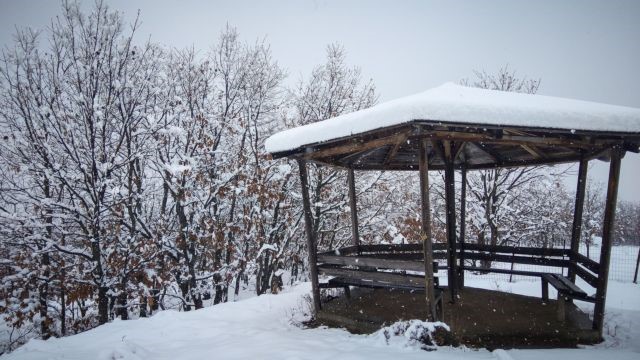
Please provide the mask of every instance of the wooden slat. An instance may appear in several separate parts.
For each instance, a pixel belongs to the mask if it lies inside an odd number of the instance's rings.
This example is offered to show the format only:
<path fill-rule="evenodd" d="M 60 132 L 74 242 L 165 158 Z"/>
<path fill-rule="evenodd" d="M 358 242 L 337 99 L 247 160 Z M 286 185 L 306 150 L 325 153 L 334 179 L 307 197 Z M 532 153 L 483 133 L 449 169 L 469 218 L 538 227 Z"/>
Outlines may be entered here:
<path fill-rule="evenodd" d="M 581 278 L 590 285 L 595 288 L 596 288 L 598 283 L 598 277 L 592 274 L 581 266 L 577 264 L 573 266 L 574 273 Z"/>
<path fill-rule="evenodd" d="M 583 301 L 590 302 L 595 302 L 595 297 L 587 295 L 584 291 L 571 282 L 568 278 L 558 274 L 543 274 L 542 279 L 553 286 L 561 293 L 571 298 L 576 299 Z"/>
<path fill-rule="evenodd" d="M 501 253 L 518 254 L 527 255 L 550 256 L 564 256 L 569 254 L 569 251 L 566 249 L 548 248 L 526 247 L 505 246 L 497 245 L 496 246 L 490 245 L 483 245 L 479 244 L 467 243 L 465 246 L 465 251 L 483 251 L 495 253 Z"/>
<path fill-rule="evenodd" d="M 424 262 L 424 257 L 422 253 L 414 252 L 400 252 L 386 253 L 364 252 L 359 255 L 370 258 L 387 259 L 399 260 L 414 261 L 419 261 Z M 433 258 L 438 260 L 446 259 L 447 255 L 447 251 L 438 251 L 433 253 Z M 336 255 L 334 252 L 330 252 L 324 254 L 329 256 Z M 356 254 L 346 255 L 347 256 L 352 257 Z M 446 269 L 446 265 L 441 268 Z"/>
<path fill-rule="evenodd" d="M 585 292 L 563 276 L 558 274 L 544 274 L 543 277 L 549 284 L 553 286 L 559 291 L 566 294 L 571 296 L 576 295 L 586 296 Z"/>
<path fill-rule="evenodd" d="M 341 248 L 334 250 L 327 251 L 317 254 L 319 255 L 323 254 L 324 255 L 345 255 L 356 254 L 358 249 L 358 246 L 349 246 Z"/>
<path fill-rule="evenodd" d="M 569 260 L 554 258 L 548 258 L 528 256 L 524 256 L 504 255 L 493 253 L 465 252 L 465 258 L 473 260 L 480 260 L 501 262 L 521 264 L 537 265 L 544 266 L 567 267 L 571 265 Z"/>
<path fill-rule="evenodd" d="M 558 280 L 564 284 L 564 286 L 571 290 L 573 293 L 578 294 L 582 294 L 586 295 L 586 293 L 567 278 L 562 275 L 557 274 L 559 275 L 555 275 L 555 276 Z"/>
<path fill-rule="evenodd" d="M 344 277 L 352 279 L 374 281 L 391 285 L 410 286 L 417 288 L 425 288 L 424 276 L 392 273 L 363 271 L 352 269 L 335 268 L 323 266 L 319 266 L 318 268 L 321 273 L 326 275 Z"/>
<path fill-rule="evenodd" d="M 376 244 L 374 245 L 360 245 L 360 251 L 363 252 L 422 252 L 423 248 L 423 244 Z M 434 251 L 446 249 L 446 243 L 433 243 L 433 249 Z"/>
<path fill-rule="evenodd" d="M 510 274 L 524 276 L 541 277 L 545 272 L 530 271 L 520 270 L 515 270 L 495 268 L 487 268 L 489 269 L 479 267 L 469 266 L 463 266 L 464 270 L 482 272 L 498 273 L 505 274 Z"/>
<path fill-rule="evenodd" d="M 575 257 L 578 263 L 579 263 L 591 271 L 597 274 L 600 270 L 600 264 L 593 260 L 580 253 L 575 253 Z"/>
<path fill-rule="evenodd" d="M 409 271 L 415 271 L 424 272 L 424 261 L 418 261 L 402 260 L 383 258 L 375 258 L 359 256 L 352 256 L 318 255 L 318 263 L 323 263 L 350 266 L 361 266 Z"/>
<path fill-rule="evenodd" d="M 357 279 L 353 279 L 341 277 L 331 279 L 329 282 L 320 285 L 321 288 L 332 288 L 353 286 L 369 288 L 389 288 L 411 290 L 417 292 L 424 292 L 424 287 L 418 288 L 412 285 L 408 285 L 392 284 L 370 280 L 368 281 Z M 434 289 L 434 296 L 436 302 L 440 300 L 442 296 L 443 290 L 441 289 Z M 435 278 L 436 284 L 437 286 L 437 278 Z"/>

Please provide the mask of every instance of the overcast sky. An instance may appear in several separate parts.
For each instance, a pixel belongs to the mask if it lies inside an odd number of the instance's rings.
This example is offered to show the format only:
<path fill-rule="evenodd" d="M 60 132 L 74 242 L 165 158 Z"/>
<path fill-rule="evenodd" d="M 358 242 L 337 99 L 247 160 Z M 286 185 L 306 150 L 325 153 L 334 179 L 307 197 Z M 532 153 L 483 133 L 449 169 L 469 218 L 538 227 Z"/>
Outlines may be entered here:
<path fill-rule="evenodd" d="M 177 48 L 192 46 L 206 51 L 214 42 L 225 24 L 236 26 L 244 39 L 266 38 L 271 45 L 274 56 L 289 75 L 288 82 L 292 84 L 310 72 L 315 65 L 323 62 L 327 43 L 338 42 L 346 47 L 349 63 L 362 67 L 363 76 L 374 79 L 382 101 L 416 93 L 449 81 L 456 81 L 471 76 L 474 69 L 492 72 L 506 64 L 522 75 L 543 79 L 539 94 L 580 99 L 640 108 L 640 1 L 475 1 L 461 2 L 399 1 L 323 1 L 319 0 L 279 1 L 154 1 L 112 0 L 106 2 L 130 19 L 140 10 L 142 25 L 139 36 Z M 49 19 L 60 13 L 58 1 L 0 0 L 0 44 L 9 46 L 16 26 L 46 27 Z M 640 201 L 637 182 L 640 177 L 640 155 L 628 153 L 623 162 L 620 189 L 620 199 Z M 607 181 L 608 164 L 595 161 L 589 172 L 599 181 Z M 573 191 L 575 178 L 566 180 Z"/>

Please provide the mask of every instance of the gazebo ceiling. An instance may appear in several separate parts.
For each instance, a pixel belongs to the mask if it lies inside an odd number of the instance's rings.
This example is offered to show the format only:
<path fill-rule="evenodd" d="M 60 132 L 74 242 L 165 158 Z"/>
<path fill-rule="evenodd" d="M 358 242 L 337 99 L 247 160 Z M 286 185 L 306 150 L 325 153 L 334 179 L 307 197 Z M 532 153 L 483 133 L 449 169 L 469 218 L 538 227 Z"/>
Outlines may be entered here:
<path fill-rule="evenodd" d="M 454 166 L 475 169 L 563 163 L 578 161 L 583 157 L 606 159 L 611 148 L 620 147 L 626 151 L 638 152 L 640 144 L 640 109 L 631 108 L 535 95 L 519 94 L 471 88 L 450 84 L 444 85 L 420 94 L 382 104 L 363 110 L 278 133 L 267 140 L 266 147 L 274 158 L 292 157 L 335 166 L 366 170 L 418 170 L 419 142 L 426 141 L 429 169 L 435 170 L 444 169 L 445 158 L 454 160 Z M 438 116 L 438 120 L 431 120 L 428 116 Z"/>

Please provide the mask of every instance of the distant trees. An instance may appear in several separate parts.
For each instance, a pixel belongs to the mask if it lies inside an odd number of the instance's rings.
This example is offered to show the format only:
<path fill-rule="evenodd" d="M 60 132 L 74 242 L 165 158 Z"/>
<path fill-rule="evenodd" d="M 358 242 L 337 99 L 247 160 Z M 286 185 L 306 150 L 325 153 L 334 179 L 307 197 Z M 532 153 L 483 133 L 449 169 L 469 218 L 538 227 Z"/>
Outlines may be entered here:
<path fill-rule="evenodd" d="M 0 64 L 0 125 L 4 132 L 0 147 L 0 238 L 2 242 L 2 299 L 0 306 L 10 324 L 20 327 L 33 321 L 42 337 L 67 333 L 69 326 L 75 331 L 106 322 L 115 315 L 127 319 L 132 308 L 139 307 L 141 316 L 164 302 L 164 297 L 178 301 L 184 309 L 203 307 L 203 301 L 212 297 L 214 303 L 226 301 L 230 283 L 236 278 L 236 295 L 241 277 L 268 263 L 269 271 L 260 270 L 267 282 L 280 263 L 268 260 L 262 245 L 295 240 L 296 232 L 283 232 L 296 210 L 288 199 L 291 168 L 266 160 L 262 143 L 285 111 L 281 83 L 285 75 L 272 58 L 266 43 L 242 44 L 235 29 L 227 27 L 211 52 L 202 57 L 193 50 L 168 51 L 152 43 L 136 44 L 137 20 L 127 29 L 120 15 L 99 1 L 90 13 L 84 14 L 77 3 L 63 2 L 62 13 L 44 34 L 24 29 L 17 34 L 15 48 L 4 52 Z M 43 46 L 41 36 L 49 43 Z"/>
<path fill-rule="evenodd" d="M 540 180 L 545 176 L 539 167 L 525 167 L 521 168 L 500 168 L 470 172 L 468 176 L 469 216 L 470 233 L 476 236 L 478 243 L 492 245 L 518 244 L 523 238 L 512 236 L 520 228 L 527 228 L 526 224 L 519 223 L 523 216 L 522 212 L 529 210 L 522 200 L 525 193 L 525 188 L 534 182 Z M 506 65 L 493 75 L 483 71 L 474 71 L 475 79 L 463 79 L 462 84 L 468 86 L 494 90 L 520 92 L 534 94 L 538 90 L 541 80 L 534 80 L 519 76 Z M 483 266 L 489 267 L 491 262 L 485 262 Z"/>
<path fill-rule="evenodd" d="M 314 68 L 309 79 L 299 84 L 295 92 L 293 102 L 295 113 L 296 125 L 304 125 L 362 109 L 372 106 L 377 100 L 375 88 L 372 81 L 362 82 L 360 68 L 347 66 L 345 49 L 336 44 L 327 46 L 327 58 L 325 63 Z M 309 189 L 313 218 L 313 231 L 318 242 L 318 246 L 322 248 L 329 248 L 344 245 L 350 235 L 348 214 L 345 210 L 348 205 L 346 189 L 347 176 L 346 172 L 322 165 L 310 164 L 310 182 Z M 364 183 L 363 178 L 359 177 L 359 185 Z"/>

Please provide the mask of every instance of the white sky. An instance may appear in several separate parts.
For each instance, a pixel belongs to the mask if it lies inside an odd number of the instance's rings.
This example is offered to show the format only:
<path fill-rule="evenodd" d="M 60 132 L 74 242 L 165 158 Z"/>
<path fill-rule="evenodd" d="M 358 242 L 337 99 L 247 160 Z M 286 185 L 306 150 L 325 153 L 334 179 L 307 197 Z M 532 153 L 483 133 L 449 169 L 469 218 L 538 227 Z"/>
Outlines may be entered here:
<path fill-rule="evenodd" d="M 382 101 L 412 94 L 441 84 L 471 76 L 474 69 L 494 71 L 506 63 L 520 74 L 543 79 L 539 94 L 580 99 L 640 108 L 640 1 L 477 1 L 457 2 L 405 1 L 330 1 L 310 0 L 288 1 L 139 1 L 113 0 L 107 2 L 131 19 L 140 10 L 143 24 L 139 35 L 167 45 L 180 48 L 188 46 L 206 50 L 215 42 L 220 31 L 227 23 L 237 27 L 244 39 L 249 41 L 265 37 L 272 47 L 273 55 L 289 74 L 288 83 L 293 84 L 323 60 L 327 43 L 338 42 L 346 47 L 349 63 L 362 67 L 364 77 L 374 79 Z M 0 0 L 0 45 L 10 45 L 15 26 L 45 27 L 51 17 L 59 13 L 59 2 L 51 0 Z M 640 201 L 640 192 L 635 182 L 640 176 L 640 155 L 628 153 L 623 161 L 620 191 L 620 199 Z M 608 164 L 594 161 L 590 173 L 599 181 L 606 182 Z M 567 179 L 570 190 L 574 189 L 575 178 Z"/>

